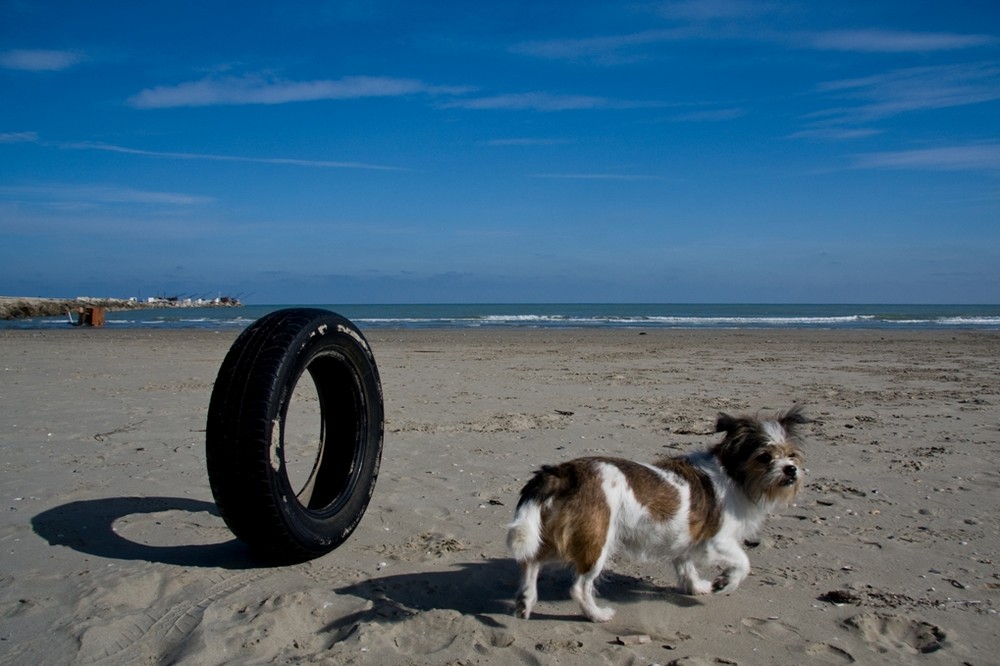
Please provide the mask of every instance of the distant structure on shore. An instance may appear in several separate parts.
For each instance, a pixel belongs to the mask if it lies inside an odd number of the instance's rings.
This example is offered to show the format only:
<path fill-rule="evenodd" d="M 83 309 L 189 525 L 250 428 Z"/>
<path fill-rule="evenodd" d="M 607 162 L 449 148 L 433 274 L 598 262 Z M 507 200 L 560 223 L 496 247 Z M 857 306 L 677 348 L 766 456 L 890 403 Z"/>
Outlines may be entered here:
<path fill-rule="evenodd" d="M 150 307 L 227 307 L 240 306 L 241 304 L 237 298 L 228 296 L 220 296 L 214 299 L 197 298 L 173 296 L 168 297 L 158 296 L 146 298 L 145 303 Z M 133 298 L 128 300 L 137 300 Z"/>
<path fill-rule="evenodd" d="M 151 297 L 141 301 L 135 297 L 127 299 L 103 298 L 81 296 L 74 299 L 33 298 L 29 297 L 0 297 L 0 319 L 4 320 L 59 316 L 65 316 L 71 312 L 78 312 L 83 308 L 100 308 L 111 311 L 164 308 L 207 307 L 238 307 L 242 305 L 238 298 L 223 296 L 213 299 L 169 297 Z"/>

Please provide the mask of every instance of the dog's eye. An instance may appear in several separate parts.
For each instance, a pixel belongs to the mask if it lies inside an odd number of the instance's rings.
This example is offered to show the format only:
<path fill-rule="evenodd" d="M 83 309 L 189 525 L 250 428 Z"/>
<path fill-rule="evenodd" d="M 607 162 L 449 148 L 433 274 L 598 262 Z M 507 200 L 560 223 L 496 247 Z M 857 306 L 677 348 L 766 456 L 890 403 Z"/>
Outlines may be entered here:
<path fill-rule="evenodd" d="M 757 461 L 763 464 L 768 464 L 772 461 L 772 457 L 770 453 L 765 452 L 757 455 Z"/>

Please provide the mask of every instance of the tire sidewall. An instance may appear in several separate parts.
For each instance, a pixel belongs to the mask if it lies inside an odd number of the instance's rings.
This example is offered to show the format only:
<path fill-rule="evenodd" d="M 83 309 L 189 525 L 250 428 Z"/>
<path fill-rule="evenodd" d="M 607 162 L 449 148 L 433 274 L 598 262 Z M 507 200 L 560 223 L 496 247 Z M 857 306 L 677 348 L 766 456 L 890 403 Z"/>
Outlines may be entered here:
<path fill-rule="evenodd" d="M 303 548 L 320 554 L 327 552 L 347 538 L 360 521 L 371 497 L 380 465 L 383 434 L 383 401 L 381 386 L 373 356 L 365 338 L 351 322 L 330 312 L 326 317 L 317 318 L 295 338 L 275 378 L 274 390 L 278 400 L 271 400 L 271 411 L 268 415 L 269 436 L 270 481 L 282 520 Z M 282 451 L 287 413 L 295 387 L 301 381 L 311 381 L 307 369 L 316 360 L 325 357 L 331 358 L 349 368 L 354 396 L 360 401 L 358 431 L 354 445 L 353 466 L 347 484 L 334 503 L 320 511 L 309 510 L 299 502 L 289 480 Z M 323 413 L 324 421 L 332 417 L 329 413 Z M 326 446 L 336 446 L 337 442 L 327 442 Z M 323 411 L 328 412 L 329 404 Z"/>

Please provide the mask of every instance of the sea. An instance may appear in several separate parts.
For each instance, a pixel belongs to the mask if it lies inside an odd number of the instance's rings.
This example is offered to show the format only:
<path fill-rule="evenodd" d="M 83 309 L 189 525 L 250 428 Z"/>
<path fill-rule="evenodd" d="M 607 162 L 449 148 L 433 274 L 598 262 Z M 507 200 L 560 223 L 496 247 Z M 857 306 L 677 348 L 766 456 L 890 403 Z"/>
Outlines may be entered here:
<path fill-rule="evenodd" d="M 159 330 L 182 329 L 241 330 L 269 312 L 286 307 L 310 307 L 331 310 L 351 320 L 361 329 L 596 329 L 807 329 L 1000 330 L 1000 305 L 752 304 L 531 304 L 419 304 L 245 305 L 240 307 L 206 308 L 183 307 L 112 312 L 107 313 L 106 326 L 110 328 Z M 46 330 L 70 327 L 68 319 L 64 316 L 0 322 L 0 329 Z"/>

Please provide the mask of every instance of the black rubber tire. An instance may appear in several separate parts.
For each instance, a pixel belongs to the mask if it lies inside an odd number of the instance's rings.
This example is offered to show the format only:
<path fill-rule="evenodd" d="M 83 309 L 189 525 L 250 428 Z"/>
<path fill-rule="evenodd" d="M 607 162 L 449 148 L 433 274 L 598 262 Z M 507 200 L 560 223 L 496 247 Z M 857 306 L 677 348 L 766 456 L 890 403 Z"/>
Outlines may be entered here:
<path fill-rule="evenodd" d="M 381 463 L 384 423 L 383 396 L 375 359 L 364 336 L 349 320 L 325 309 L 294 308 L 276 311 L 257 320 L 235 340 L 220 368 L 209 406 L 206 434 L 206 459 L 211 488 L 220 513 L 233 533 L 261 556 L 280 562 L 303 561 L 324 555 L 340 545 L 355 530 L 369 503 Z M 312 376 L 319 402 L 321 421 L 316 458 L 307 482 L 299 492 L 291 485 L 285 459 L 285 426 L 291 395 L 305 372 Z"/>

